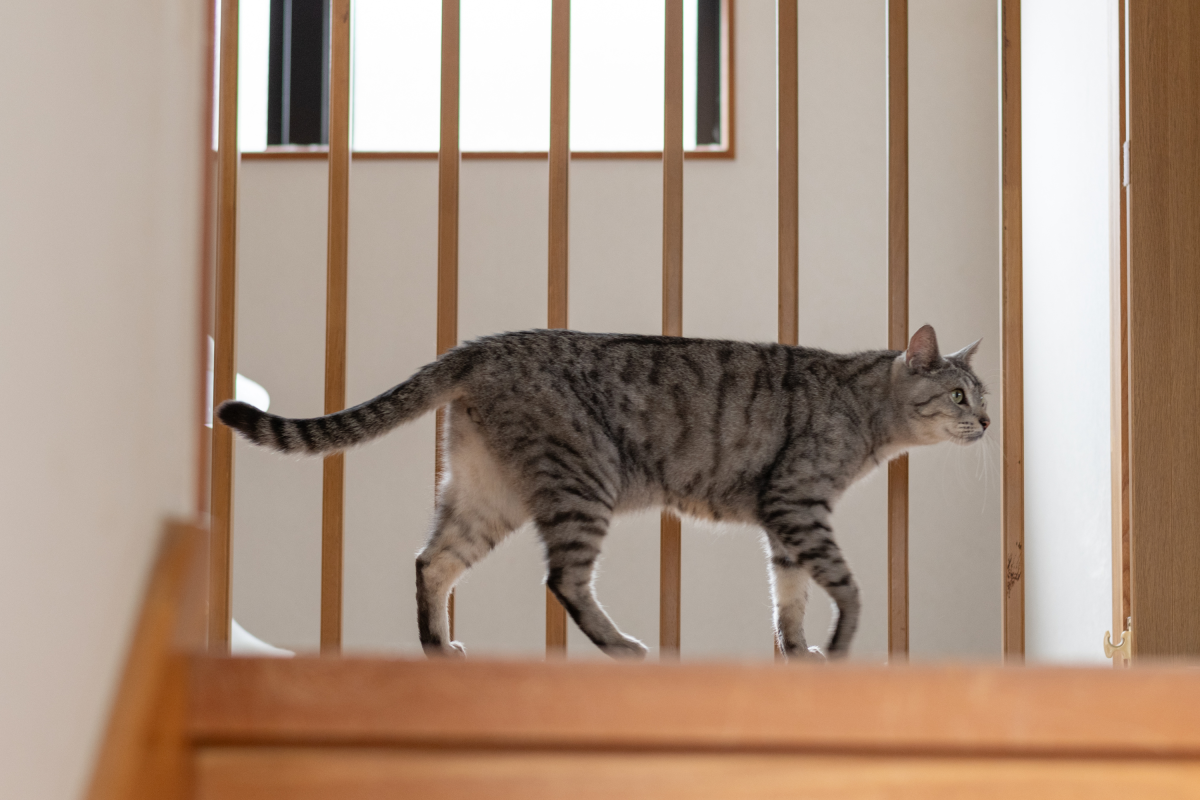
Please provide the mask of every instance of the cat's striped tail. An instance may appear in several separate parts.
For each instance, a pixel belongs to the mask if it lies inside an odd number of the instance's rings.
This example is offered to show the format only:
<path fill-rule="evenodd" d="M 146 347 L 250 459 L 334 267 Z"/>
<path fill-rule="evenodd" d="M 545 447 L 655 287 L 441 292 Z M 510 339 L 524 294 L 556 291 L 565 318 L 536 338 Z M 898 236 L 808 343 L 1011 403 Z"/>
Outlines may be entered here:
<path fill-rule="evenodd" d="M 293 419 L 270 414 L 241 401 L 225 401 L 216 410 L 220 421 L 254 444 L 283 453 L 305 455 L 326 455 L 369 441 L 454 399 L 463 373 L 469 370 L 472 359 L 460 348 L 423 367 L 406 381 L 366 402 L 339 412 L 315 418 Z"/>

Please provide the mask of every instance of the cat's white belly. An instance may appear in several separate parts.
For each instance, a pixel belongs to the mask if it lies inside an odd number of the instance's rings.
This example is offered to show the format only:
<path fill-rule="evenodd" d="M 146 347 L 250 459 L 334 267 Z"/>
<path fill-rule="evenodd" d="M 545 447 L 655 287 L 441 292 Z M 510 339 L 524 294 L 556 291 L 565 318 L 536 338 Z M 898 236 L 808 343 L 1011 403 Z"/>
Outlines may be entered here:
<path fill-rule="evenodd" d="M 531 514 L 523 501 L 514 477 L 495 457 L 487 446 L 477 427 L 457 403 L 450 406 L 451 413 L 447 415 L 447 423 L 450 427 L 450 440 L 447 470 L 443 477 L 443 484 L 450 482 L 451 474 L 459 492 L 459 504 L 482 518 L 492 520 L 510 532 L 530 520 Z"/>

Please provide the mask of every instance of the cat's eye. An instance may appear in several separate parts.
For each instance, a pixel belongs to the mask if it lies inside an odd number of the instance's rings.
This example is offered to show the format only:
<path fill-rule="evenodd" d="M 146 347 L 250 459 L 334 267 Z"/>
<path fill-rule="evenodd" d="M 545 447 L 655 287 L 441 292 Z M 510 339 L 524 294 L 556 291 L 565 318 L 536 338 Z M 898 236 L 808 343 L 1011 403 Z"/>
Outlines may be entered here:
<path fill-rule="evenodd" d="M 960 405 L 963 404 L 965 397 L 964 392 L 960 389 L 955 389 L 950 393 L 950 397 L 953 402 Z"/>

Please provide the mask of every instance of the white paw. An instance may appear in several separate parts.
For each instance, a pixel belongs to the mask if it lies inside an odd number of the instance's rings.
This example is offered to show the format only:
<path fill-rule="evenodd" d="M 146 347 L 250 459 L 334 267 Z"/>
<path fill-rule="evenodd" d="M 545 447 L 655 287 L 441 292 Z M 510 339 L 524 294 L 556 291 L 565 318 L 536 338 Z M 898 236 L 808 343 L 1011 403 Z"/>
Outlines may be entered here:
<path fill-rule="evenodd" d="M 465 647 L 460 642 L 452 641 L 446 645 L 440 646 L 427 644 L 422 646 L 427 657 L 432 658 L 443 658 L 462 659 L 466 657 Z"/>
<path fill-rule="evenodd" d="M 648 652 L 648 648 L 638 640 L 632 637 L 624 636 L 623 641 L 614 643 L 607 645 L 604 649 L 607 654 L 616 659 L 643 660 Z"/>
<path fill-rule="evenodd" d="M 805 649 L 796 649 L 786 656 L 787 662 L 816 664 L 821 663 L 825 663 L 827 659 L 823 651 L 818 646 L 810 646 Z"/>

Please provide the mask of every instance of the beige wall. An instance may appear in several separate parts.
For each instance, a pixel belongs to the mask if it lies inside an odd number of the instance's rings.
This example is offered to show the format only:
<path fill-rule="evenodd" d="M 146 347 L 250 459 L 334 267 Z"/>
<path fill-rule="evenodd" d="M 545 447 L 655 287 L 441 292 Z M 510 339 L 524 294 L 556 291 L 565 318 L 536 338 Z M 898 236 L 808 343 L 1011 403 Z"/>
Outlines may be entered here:
<path fill-rule="evenodd" d="M 910 0 L 910 321 L 914 329 L 925 322 L 934 323 L 944 348 L 952 351 L 983 337 L 974 367 L 990 388 L 989 413 L 994 423 L 982 445 L 967 448 L 946 446 L 915 451 L 911 463 L 912 500 L 910 512 L 911 644 L 915 657 L 999 657 L 1002 581 L 1000 520 L 1002 415 L 1000 378 L 999 215 L 997 5 L 986 0 Z"/>
<path fill-rule="evenodd" d="M 886 341 L 886 165 L 883 1 L 805 0 L 800 12 L 801 126 L 801 342 L 842 350 L 881 347 Z M 912 102 L 912 322 L 933 322 L 950 348 L 984 337 L 980 370 L 993 381 L 998 375 L 996 4 L 987 0 L 911 0 Z M 745 0 L 737 5 L 737 160 L 686 163 L 684 334 L 770 340 L 776 333 L 775 35 L 773 3 Z M 324 163 L 247 161 L 243 170 L 239 370 L 271 391 L 273 412 L 314 415 L 322 408 L 325 227 Z M 434 163 L 359 161 L 352 171 L 349 363 L 349 398 L 355 403 L 391 386 L 433 355 L 436 171 Z M 1000 582 L 998 453 L 944 447 L 913 459 L 913 650 L 920 656 L 993 657 L 999 654 Z M 347 457 L 346 645 L 354 649 L 417 651 L 412 556 L 422 543 L 432 505 L 433 428 L 429 417 Z M 315 649 L 318 634 L 320 465 L 283 460 L 238 446 L 235 534 L 234 614 L 249 630 L 276 644 Z M 570 322 L 579 329 L 658 332 L 661 324 L 661 172 L 656 161 L 585 161 L 572 165 Z M 462 168 L 460 336 L 545 325 L 546 163 L 466 161 Z M 765 563 L 756 531 L 684 524 L 683 657 L 772 657 Z M 471 571 L 458 592 L 458 634 L 471 653 L 539 654 L 543 646 L 543 570 L 534 538 L 526 529 Z M 621 519 L 609 537 L 598 583 L 601 598 L 625 631 L 657 644 L 658 519 L 653 514 Z M 878 473 L 850 492 L 834 517 L 837 534 L 863 586 L 866 608 L 855 654 L 876 660 L 886 654 L 885 477 Z M 810 610 L 812 635 L 821 639 L 830 615 L 819 592 Z M 571 653 L 590 656 L 598 652 L 571 627 Z M 993 417 L 999 417 L 999 386 L 993 387 Z"/>
<path fill-rule="evenodd" d="M 86 783 L 163 519 L 193 510 L 197 374 L 197 279 L 205 44 L 203 3 L 174 1 L 154 3 L 55 0 L 6 5 L 0 38 L 0 251 L 3 279 L 0 296 L 0 415 L 5 420 L 0 468 L 0 643 L 0 796 L 25 800 L 78 798 Z"/>

